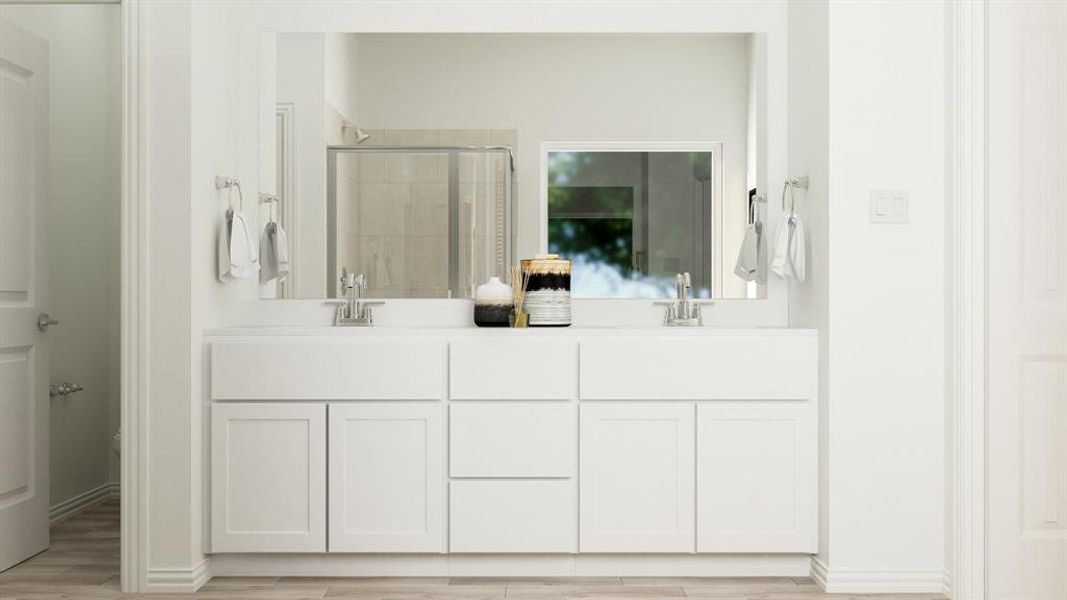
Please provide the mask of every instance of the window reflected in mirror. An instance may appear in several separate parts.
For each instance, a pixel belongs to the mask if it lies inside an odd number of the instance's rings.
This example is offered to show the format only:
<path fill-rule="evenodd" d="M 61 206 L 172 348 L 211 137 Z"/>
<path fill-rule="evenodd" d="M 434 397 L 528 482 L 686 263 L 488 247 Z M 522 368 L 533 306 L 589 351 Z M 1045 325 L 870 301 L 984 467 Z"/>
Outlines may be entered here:
<path fill-rule="evenodd" d="M 690 272 L 694 297 L 707 298 L 715 296 L 712 233 L 714 205 L 718 201 L 715 150 L 700 151 L 550 151 L 547 155 L 547 250 L 573 260 L 572 295 L 582 298 L 670 298 L 675 296 L 675 274 Z"/>

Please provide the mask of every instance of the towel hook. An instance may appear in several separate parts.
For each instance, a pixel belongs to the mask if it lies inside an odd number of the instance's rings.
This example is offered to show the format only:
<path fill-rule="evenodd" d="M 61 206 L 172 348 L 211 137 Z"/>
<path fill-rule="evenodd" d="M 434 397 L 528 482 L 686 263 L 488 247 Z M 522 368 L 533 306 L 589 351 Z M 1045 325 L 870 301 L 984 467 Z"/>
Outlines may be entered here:
<path fill-rule="evenodd" d="M 795 190 L 798 188 L 807 190 L 809 185 L 809 179 L 806 175 L 801 177 L 786 179 L 782 191 L 782 197 L 781 202 L 783 212 L 786 208 L 786 203 L 785 201 L 787 188 L 790 192 L 790 212 L 795 212 Z"/>
<path fill-rule="evenodd" d="M 232 199 L 233 193 L 233 189 L 236 188 L 238 195 L 238 211 L 243 211 L 243 194 L 240 185 L 239 179 L 225 176 L 216 176 L 215 181 L 216 189 L 229 189 L 229 211 L 233 211 Z"/>
<path fill-rule="evenodd" d="M 276 222 L 276 208 L 280 201 L 278 195 L 261 192 L 259 195 L 259 204 L 270 204 L 268 215 L 270 224 Z"/>
<path fill-rule="evenodd" d="M 760 213 L 759 204 L 766 204 L 766 196 L 763 194 L 755 194 L 752 198 L 752 200 L 749 204 L 749 209 L 748 220 L 749 224 L 754 224 L 760 221 Z"/>

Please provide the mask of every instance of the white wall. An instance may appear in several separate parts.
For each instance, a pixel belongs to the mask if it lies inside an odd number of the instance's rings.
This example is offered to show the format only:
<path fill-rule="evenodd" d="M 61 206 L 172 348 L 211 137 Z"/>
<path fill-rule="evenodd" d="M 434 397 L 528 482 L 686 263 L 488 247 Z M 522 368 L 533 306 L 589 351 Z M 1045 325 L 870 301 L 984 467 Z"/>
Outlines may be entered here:
<path fill-rule="evenodd" d="M 899 590 L 940 591 L 944 567 L 944 374 L 945 274 L 944 255 L 945 51 L 944 3 L 933 1 L 921 3 L 798 3 L 791 6 L 791 107 L 790 174 L 813 177 L 803 208 L 811 240 L 808 284 L 791 286 L 790 323 L 820 327 L 822 335 L 822 529 L 820 555 L 833 591 Z M 911 192 L 909 225 L 869 225 L 868 193 L 880 189 L 903 189 Z M 907 32 L 907 44 L 901 44 L 900 32 Z"/>
<path fill-rule="evenodd" d="M 147 415 L 147 458 L 148 482 L 142 482 L 147 495 L 148 569 L 189 569 L 196 559 L 192 536 L 200 524 L 193 521 L 193 463 L 200 454 L 191 452 L 194 426 L 191 402 L 193 388 L 190 349 L 192 345 L 193 214 L 191 186 L 192 133 L 191 90 L 191 6 L 181 3 L 159 3 L 144 11 L 144 26 L 148 32 L 142 52 L 149 77 L 143 94 L 147 94 L 146 125 L 149 141 L 145 158 L 147 206 L 147 278 L 148 346 L 142 357 L 146 362 L 146 396 L 139 398 Z M 210 277 L 207 264 L 197 264 L 197 277 Z"/>
<path fill-rule="evenodd" d="M 827 481 L 828 463 L 827 431 L 829 414 L 828 389 L 830 381 L 829 352 L 831 339 L 828 290 L 830 274 L 829 263 L 828 162 L 829 158 L 828 53 L 828 0 L 814 0 L 810 2 L 790 4 L 789 14 L 789 176 L 808 175 L 810 183 L 806 193 L 801 194 L 797 209 L 804 220 L 807 246 L 806 284 L 790 284 L 789 325 L 819 329 L 820 430 L 824 433 L 820 438 L 820 558 L 828 561 L 830 512 Z M 768 202 L 780 203 L 780 189 L 769 194 Z"/>
<path fill-rule="evenodd" d="M 51 383 L 77 382 L 86 388 L 77 394 L 52 399 L 50 421 L 50 481 L 52 506 L 118 479 L 118 461 L 110 452 L 110 437 L 118 428 L 118 366 L 120 155 L 120 49 L 119 10 L 117 6 L 8 6 L 0 7 L 0 15 L 46 39 L 49 44 L 50 78 L 50 133 L 48 229 L 49 312 L 62 322 L 48 332 Z"/>
<path fill-rule="evenodd" d="M 359 35 L 357 90 L 360 126 L 373 129 L 493 129 L 518 131 L 516 224 L 518 257 L 541 252 L 539 237 L 540 205 L 540 146 L 542 142 L 605 141 L 692 141 L 724 143 L 724 230 L 735 232 L 723 246 L 728 297 L 744 296 L 744 283 L 731 273 L 746 215 L 747 190 L 748 36 L 646 35 L 367 35 Z"/>
<path fill-rule="evenodd" d="M 277 62 L 277 102 L 293 104 L 293 147 L 294 193 L 292 197 L 294 221 L 288 228 L 293 232 L 292 274 L 289 280 L 293 298 L 324 298 L 326 288 L 326 168 L 325 155 L 326 139 L 324 131 L 327 80 L 325 75 L 326 55 L 326 36 L 320 33 L 282 33 L 277 36 L 276 50 Z M 345 89 L 345 86 L 333 85 L 330 87 Z"/>
<path fill-rule="evenodd" d="M 823 554 L 833 575 L 913 577 L 928 582 L 943 569 L 943 230 L 943 4 L 933 3 L 834 3 L 805 27 L 828 31 L 827 127 L 792 128 L 791 132 L 826 146 L 826 175 L 818 176 L 819 158 L 789 166 L 790 175 L 811 174 L 809 228 L 812 237 L 811 288 L 798 287 L 789 314 L 794 323 L 822 323 L 828 351 L 825 384 Z M 149 315 L 149 512 L 150 568 L 191 570 L 202 558 L 202 381 L 191 364 L 200 360 L 199 335 L 204 326 L 237 322 L 248 309 L 242 288 L 215 284 L 210 257 L 220 205 L 206 178 L 215 168 L 247 172 L 257 155 L 246 143 L 257 127 L 245 124 L 245 112 L 255 116 L 254 104 L 246 104 L 243 83 L 233 92 L 218 75 L 238 75 L 247 56 L 255 57 L 259 31 L 390 31 L 402 23 L 406 28 L 445 31 L 478 29 L 513 31 L 575 30 L 661 31 L 673 29 L 772 32 L 770 103 L 785 98 L 774 77 L 784 16 L 773 3 L 629 3 L 607 12 L 598 3 L 576 2 L 569 11 L 545 11 L 545 4 L 458 3 L 439 13 L 413 14 L 409 6 L 384 3 L 314 4 L 229 5 L 234 13 L 214 14 L 211 2 L 174 2 L 147 6 L 149 89 Z M 867 224 L 867 192 L 885 188 L 911 191 L 911 224 L 904 226 L 872 226 Z M 771 182 L 784 180 L 782 139 L 770 139 Z M 786 123 L 773 105 L 768 109 L 771 132 Z M 808 146 L 794 142 L 790 156 L 798 161 Z M 810 111 L 794 107 L 794 118 L 808 118 Z M 218 135 L 193 130 L 221 125 Z M 805 89 L 794 69 L 793 89 Z M 776 184 L 769 189 L 772 205 L 779 190 Z M 817 80 L 809 94 L 824 93 Z M 809 61 L 822 61 L 815 47 Z M 825 196 L 825 214 L 815 214 Z"/>
<path fill-rule="evenodd" d="M 940 572 L 943 564 L 944 498 L 944 330 L 945 60 L 945 10 L 942 2 L 887 4 L 833 3 L 829 15 L 830 272 L 829 496 L 833 512 L 830 519 L 831 562 L 834 568 Z M 903 226 L 868 225 L 868 192 L 879 189 L 902 189 L 910 191 L 910 224 Z M 907 31 L 907 44 L 899 43 L 902 31 Z"/>
<path fill-rule="evenodd" d="M 242 182 L 245 212 L 255 220 L 259 187 L 258 36 L 240 30 L 232 3 L 176 2 L 142 4 L 142 55 L 148 75 L 144 90 L 147 148 L 143 158 L 147 172 L 147 272 L 146 289 L 148 341 L 141 359 L 146 361 L 146 395 L 139 398 L 147 413 L 147 441 L 146 524 L 148 541 L 146 581 L 153 591 L 190 591 L 192 578 L 204 564 L 205 490 L 204 353 L 200 337 L 205 329 L 231 322 L 243 303 L 259 296 L 256 278 L 221 285 L 217 280 L 216 237 L 228 203 L 227 194 L 214 189 L 216 175 L 238 177 Z"/>
<path fill-rule="evenodd" d="M 179 414 L 178 422 L 189 423 L 186 451 L 188 466 L 178 471 L 186 486 L 179 498 L 184 501 L 181 507 L 173 507 L 180 517 L 188 519 L 188 530 L 176 530 L 165 540 L 177 556 L 187 555 L 193 565 L 203 560 L 206 501 L 204 441 L 207 437 L 204 400 L 206 356 L 202 346 L 202 331 L 225 323 L 225 308 L 240 301 L 258 298 L 258 277 L 254 275 L 246 279 L 223 284 L 218 281 L 217 237 L 225 218 L 225 211 L 231 202 L 245 214 L 258 242 L 259 159 L 255 135 L 241 133 L 258 130 L 260 117 L 255 100 L 258 94 L 258 62 L 243 60 L 239 50 L 246 41 L 233 35 L 235 15 L 229 6 L 193 1 L 189 14 L 189 34 L 192 40 L 189 65 L 190 115 L 188 202 L 191 214 L 190 336 L 187 349 L 190 385 L 184 397 L 176 396 L 170 409 Z M 215 178 L 220 175 L 240 178 L 242 194 L 215 189 Z M 170 567 L 153 561 L 152 568 Z M 167 527 L 168 523 L 160 520 L 157 527 Z M 154 518 L 165 519 L 165 514 L 156 514 Z"/>
<path fill-rule="evenodd" d="M 349 34 L 332 32 L 324 33 L 324 49 L 325 71 L 324 75 L 325 101 L 335 108 L 345 118 L 353 122 L 357 115 L 357 38 Z"/>
<path fill-rule="evenodd" d="M 144 353 L 147 391 L 141 399 L 147 411 L 147 480 L 148 580 L 154 590 L 187 590 L 204 559 L 205 494 L 204 399 L 202 332 L 206 326 L 253 322 L 246 315 L 275 309 L 260 306 L 280 305 L 275 315 L 288 320 L 303 304 L 258 302 L 255 283 L 222 285 L 215 281 L 214 235 L 225 204 L 212 186 L 213 175 L 235 173 L 247 183 L 246 201 L 257 193 L 258 136 L 257 85 L 261 31 L 394 31 L 400 26 L 415 31 L 609 31 L 661 33 L 667 31 L 767 31 L 769 40 L 768 121 L 771 132 L 784 128 L 784 7 L 777 3 L 683 2 L 628 3 L 606 13 L 598 2 L 573 2 L 566 11 L 547 10 L 545 3 L 457 2 L 440 11 L 413 11 L 408 4 L 381 2 L 276 2 L 271 4 L 176 0 L 142 4 L 144 66 L 148 76 L 145 90 L 147 141 L 145 154 L 147 218 L 146 288 L 147 349 Z M 776 304 L 761 307 L 737 306 L 737 314 L 762 323 L 777 322 L 780 307 L 784 321 L 784 295 L 778 294 Z M 768 140 L 768 179 L 776 181 L 784 177 L 785 140 L 772 138 Z"/>

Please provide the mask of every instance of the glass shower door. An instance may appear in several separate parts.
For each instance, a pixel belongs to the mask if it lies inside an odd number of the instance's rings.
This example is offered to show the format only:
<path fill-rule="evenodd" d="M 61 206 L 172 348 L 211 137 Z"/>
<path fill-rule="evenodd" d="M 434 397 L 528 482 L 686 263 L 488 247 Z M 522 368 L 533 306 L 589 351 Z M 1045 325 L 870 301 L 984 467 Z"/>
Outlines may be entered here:
<path fill-rule="evenodd" d="M 471 298 L 477 286 L 496 276 L 507 284 L 507 268 L 510 263 L 510 196 L 511 176 L 509 155 L 503 152 L 486 152 L 458 151 L 457 156 L 457 170 L 455 180 L 457 185 L 456 200 L 458 256 L 455 261 L 455 274 L 454 297 Z"/>
<path fill-rule="evenodd" d="M 368 276 L 367 296 L 377 298 L 472 298 L 475 287 L 492 275 L 506 276 L 510 247 L 510 161 L 506 152 L 452 148 L 362 147 L 331 147 L 328 152 L 327 270 L 331 296 L 335 296 L 340 268 Z"/>

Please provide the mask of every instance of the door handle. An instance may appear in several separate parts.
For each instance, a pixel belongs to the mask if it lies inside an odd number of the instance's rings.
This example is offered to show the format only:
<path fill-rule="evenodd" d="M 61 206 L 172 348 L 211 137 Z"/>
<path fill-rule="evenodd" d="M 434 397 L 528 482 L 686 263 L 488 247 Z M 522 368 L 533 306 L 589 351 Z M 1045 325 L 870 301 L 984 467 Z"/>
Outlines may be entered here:
<path fill-rule="evenodd" d="M 39 315 L 37 322 L 37 326 L 39 330 L 43 332 L 47 330 L 51 325 L 55 325 L 60 324 L 58 320 L 51 317 L 47 312 L 44 312 Z"/>

